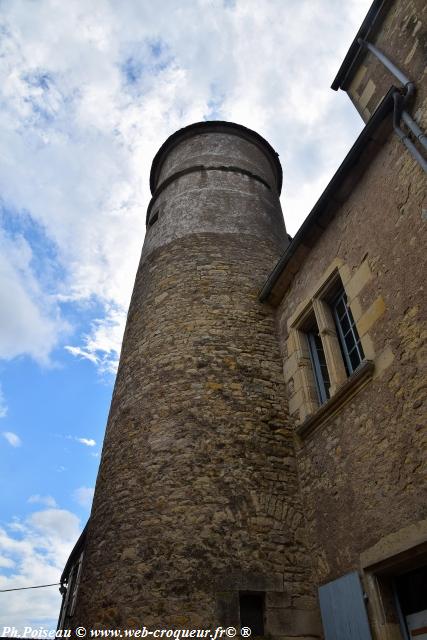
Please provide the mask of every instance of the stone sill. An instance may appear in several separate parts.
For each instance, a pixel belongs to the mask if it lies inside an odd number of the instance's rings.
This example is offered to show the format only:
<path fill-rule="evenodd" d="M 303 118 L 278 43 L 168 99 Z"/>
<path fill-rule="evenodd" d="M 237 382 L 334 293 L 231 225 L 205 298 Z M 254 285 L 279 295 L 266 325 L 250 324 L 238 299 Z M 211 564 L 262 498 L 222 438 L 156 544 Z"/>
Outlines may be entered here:
<path fill-rule="evenodd" d="M 296 433 L 301 439 L 305 439 L 310 435 L 328 419 L 333 415 L 359 391 L 372 378 L 374 370 L 374 363 L 369 360 L 364 360 L 347 380 L 337 389 L 336 393 L 313 414 L 306 418 L 303 423 L 296 428 Z"/>

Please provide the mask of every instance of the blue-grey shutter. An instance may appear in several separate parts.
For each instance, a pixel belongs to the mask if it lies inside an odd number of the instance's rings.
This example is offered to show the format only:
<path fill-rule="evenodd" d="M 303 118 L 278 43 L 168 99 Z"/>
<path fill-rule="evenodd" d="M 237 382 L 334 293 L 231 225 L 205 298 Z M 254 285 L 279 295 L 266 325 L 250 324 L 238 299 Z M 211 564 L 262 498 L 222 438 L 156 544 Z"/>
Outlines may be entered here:
<path fill-rule="evenodd" d="M 371 634 L 360 580 L 357 572 L 352 572 L 319 588 L 319 599 L 325 640 L 371 640 Z"/>

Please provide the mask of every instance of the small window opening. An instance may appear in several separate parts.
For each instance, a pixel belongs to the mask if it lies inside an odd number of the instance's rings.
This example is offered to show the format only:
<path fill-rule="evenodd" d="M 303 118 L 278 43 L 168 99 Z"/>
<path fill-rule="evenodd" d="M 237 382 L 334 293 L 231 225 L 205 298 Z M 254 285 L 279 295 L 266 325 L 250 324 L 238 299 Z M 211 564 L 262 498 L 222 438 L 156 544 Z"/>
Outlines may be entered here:
<path fill-rule="evenodd" d="M 159 217 L 159 210 L 156 210 L 151 216 L 149 220 L 148 224 L 150 227 L 154 225 L 157 221 Z"/>
<path fill-rule="evenodd" d="M 330 398 L 330 380 L 323 346 L 317 325 L 307 334 L 309 346 L 310 356 L 312 363 L 318 396 L 319 402 L 321 405 Z"/>
<path fill-rule="evenodd" d="M 240 615 L 240 621 L 241 627 L 248 627 L 251 631 L 251 636 L 260 636 L 264 635 L 264 593 L 249 592 L 239 593 Z"/>
<path fill-rule="evenodd" d="M 347 298 L 345 291 L 341 290 L 333 305 L 333 309 L 335 321 L 337 327 L 340 345 L 347 373 L 347 375 L 351 375 L 360 364 L 364 358 L 364 354 L 361 342 Z"/>

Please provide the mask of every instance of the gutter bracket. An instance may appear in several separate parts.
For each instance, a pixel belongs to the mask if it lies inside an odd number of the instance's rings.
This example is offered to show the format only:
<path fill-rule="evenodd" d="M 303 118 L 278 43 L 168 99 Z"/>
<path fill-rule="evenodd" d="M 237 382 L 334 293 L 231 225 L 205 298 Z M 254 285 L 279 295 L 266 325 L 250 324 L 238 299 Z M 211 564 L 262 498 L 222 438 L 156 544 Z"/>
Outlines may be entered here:
<path fill-rule="evenodd" d="M 427 161 L 419 151 L 407 133 L 401 128 L 401 123 L 402 119 L 421 145 L 427 149 L 427 137 L 405 109 L 412 101 L 416 92 L 415 84 L 381 51 L 377 47 L 359 37 L 358 42 L 361 47 L 367 49 L 404 85 L 401 91 L 397 90 L 393 93 L 394 106 L 393 117 L 393 127 L 395 132 L 419 165 L 427 173 Z"/>

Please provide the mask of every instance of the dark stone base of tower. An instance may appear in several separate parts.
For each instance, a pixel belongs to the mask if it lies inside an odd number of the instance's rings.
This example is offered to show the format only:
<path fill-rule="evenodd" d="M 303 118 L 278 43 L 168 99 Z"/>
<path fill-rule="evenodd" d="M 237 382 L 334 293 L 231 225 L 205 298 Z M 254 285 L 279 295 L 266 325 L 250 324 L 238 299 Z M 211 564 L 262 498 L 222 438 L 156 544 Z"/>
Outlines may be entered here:
<path fill-rule="evenodd" d="M 156 154 L 151 173 L 152 200 L 147 213 L 147 231 L 131 302 L 90 519 L 67 564 L 61 582 L 67 585 L 59 624 L 60 628 L 179 630 L 252 627 L 253 634 L 280 640 L 403 640 L 427 637 L 427 516 L 425 400 L 426 327 L 424 270 L 427 193 L 422 160 L 423 138 L 409 133 L 405 146 L 392 128 L 396 90 L 403 97 L 409 85 L 396 88 L 388 67 L 357 38 L 368 38 L 412 79 L 416 89 L 412 104 L 404 103 L 418 127 L 427 127 L 426 69 L 422 46 L 427 7 L 421 0 L 399 2 L 375 0 L 333 84 L 346 90 L 367 124 L 292 242 L 288 240 L 279 203 L 282 174 L 276 153 L 258 134 L 236 124 L 216 122 L 194 124 L 172 135 Z"/>

